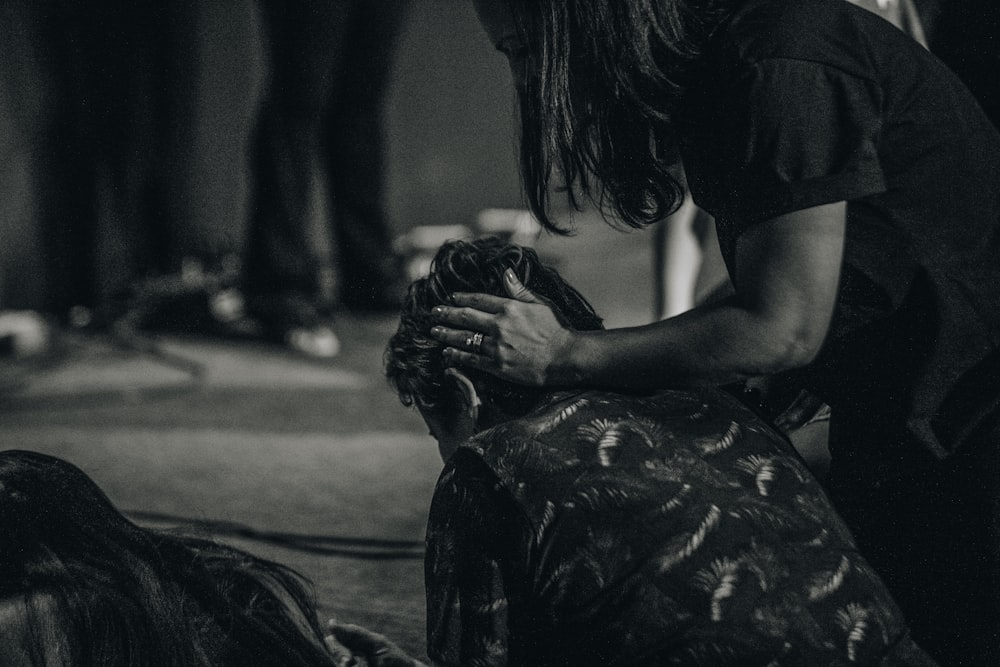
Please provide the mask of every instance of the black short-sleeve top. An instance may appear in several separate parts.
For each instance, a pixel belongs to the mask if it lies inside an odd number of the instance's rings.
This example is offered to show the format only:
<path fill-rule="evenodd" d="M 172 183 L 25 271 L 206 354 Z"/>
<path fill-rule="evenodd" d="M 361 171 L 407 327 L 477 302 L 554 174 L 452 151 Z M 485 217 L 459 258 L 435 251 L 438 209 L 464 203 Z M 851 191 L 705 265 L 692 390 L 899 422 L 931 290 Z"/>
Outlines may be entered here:
<path fill-rule="evenodd" d="M 978 419 L 995 407 L 1000 391 L 1000 151 L 1000 135 L 959 80 L 929 52 L 885 20 L 842 0 L 749 0 L 717 31 L 686 94 L 680 117 L 681 150 L 693 199 L 716 218 L 723 254 L 739 287 L 733 260 L 736 241 L 747 227 L 781 214 L 838 201 L 847 201 L 847 236 L 837 312 L 821 356 L 803 373 L 805 383 L 834 406 L 834 415 L 872 418 L 906 432 L 939 459 L 958 447 Z"/>

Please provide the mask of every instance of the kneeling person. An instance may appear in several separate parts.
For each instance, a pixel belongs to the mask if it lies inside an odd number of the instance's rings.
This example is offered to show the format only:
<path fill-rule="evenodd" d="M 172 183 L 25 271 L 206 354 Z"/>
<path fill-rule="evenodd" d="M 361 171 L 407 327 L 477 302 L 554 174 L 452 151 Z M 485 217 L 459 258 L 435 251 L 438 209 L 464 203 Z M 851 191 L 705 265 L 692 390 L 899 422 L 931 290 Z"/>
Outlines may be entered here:
<path fill-rule="evenodd" d="M 432 310 L 458 291 L 504 295 L 503 273 L 510 268 L 536 296 L 548 300 L 567 325 L 579 329 L 601 328 L 601 321 L 583 297 L 539 261 L 534 251 L 486 239 L 445 244 L 436 256 L 429 276 L 411 285 L 398 328 L 386 351 L 387 375 L 405 405 L 416 405 L 438 442 L 446 465 L 438 481 L 429 515 L 425 571 L 428 602 L 428 655 L 439 664 L 770 664 L 934 664 L 911 640 L 898 608 L 792 447 L 731 395 L 716 389 L 629 394 L 600 391 L 563 392 L 512 385 L 485 373 L 447 368 L 442 357 L 443 345 L 430 336 Z"/>

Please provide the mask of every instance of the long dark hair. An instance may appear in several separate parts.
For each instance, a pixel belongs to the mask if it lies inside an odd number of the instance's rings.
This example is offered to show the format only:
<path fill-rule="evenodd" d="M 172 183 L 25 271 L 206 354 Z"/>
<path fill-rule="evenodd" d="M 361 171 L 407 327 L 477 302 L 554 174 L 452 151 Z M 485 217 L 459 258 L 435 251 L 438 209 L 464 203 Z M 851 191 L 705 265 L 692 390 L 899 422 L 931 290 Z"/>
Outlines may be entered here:
<path fill-rule="evenodd" d="M 566 233 L 550 217 L 549 208 L 552 175 L 555 171 L 572 207 L 580 209 L 580 195 L 588 198 L 629 227 L 640 227 L 658 220 L 678 208 L 684 193 L 676 168 L 675 115 L 696 63 L 714 28 L 724 19 L 735 0 L 496 0 L 508 3 L 528 49 L 522 87 L 518 90 L 521 124 L 520 158 L 523 183 L 530 208 L 545 228 L 558 233 Z"/>
<path fill-rule="evenodd" d="M 0 646 L 10 655 L 17 653 L 29 664 L 164 666 L 177 667 L 235 665 L 332 665 L 305 581 L 291 569 L 210 540 L 150 530 L 136 525 L 119 513 L 101 489 L 80 469 L 62 459 L 30 451 L 0 451 L 0 602 L 5 630 Z"/>

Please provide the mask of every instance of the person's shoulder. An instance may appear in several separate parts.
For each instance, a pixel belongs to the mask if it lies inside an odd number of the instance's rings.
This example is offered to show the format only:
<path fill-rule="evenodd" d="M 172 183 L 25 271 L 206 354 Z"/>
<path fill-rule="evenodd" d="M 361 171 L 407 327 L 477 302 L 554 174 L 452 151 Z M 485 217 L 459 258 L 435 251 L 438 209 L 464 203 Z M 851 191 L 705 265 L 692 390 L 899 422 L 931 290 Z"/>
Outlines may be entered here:
<path fill-rule="evenodd" d="M 583 391 L 560 394 L 552 397 L 527 415 L 501 423 L 480 433 L 462 445 L 463 456 L 475 456 L 495 472 L 501 483 L 509 487 L 518 486 L 524 488 L 538 482 L 544 485 L 559 477 L 573 478 L 586 469 L 600 467 L 606 462 L 601 459 L 598 445 L 601 438 L 618 437 L 623 425 L 634 421 L 634 415 L 649 409 L 649 401 L 659 404 L 651 394 L 637 395 L 599 391 Z M 696 401 L 689 400 L 691 411 L 697 410 Z"/>
<path fill-rule="evenodd" d="M 751 65 L 773 59 L 787 59 L 828 64 L 850 71 L 864 72 L 869 60 L 867 52 L 887 40 L 891 41 L 902 36 L 901 32 L 885 20 L 845 0 L 750 0 L 737 11 L 722 34 L 725 55 Z"/>
<path fill-rule="evenodd" d="M 462 449 L 477 456 L 493 466 L 500 466 L 510 472 L 522 466 L 545 465 L 544 460 L 552 458 L 563 458 L 560 452 L 572 448 L 573 435 L 581 425 L 593 417 L 595 409 L 604 414 L 608 406 L 614 402 L 611 394 L 590 391 L 567 393 L 552 398 L 527 415 L 500 423 L 478 434 L 463 445 Z"/>
<path fill-rule="evenodd" d="M 545 405 L 531 414 L 499 425 L 474 437 L 464 447 L 501 473 L 522 479 L 538 475 L 545 477 L 563 471 L 576 476 L 584 469 L 609 469 L 621 459 L 635 460 L 669 451 L 691 450 L 692 455 L 700 456 L 719 447 L 738 437 L 747 446 L 781 452 L 784 444 L 781 438 L 750 409 L 728 392 L 713 388 L 630 393 L 593 390 L 568 395 Z"/>
<path fill-rule="evenodd" d="M 857 18 L 858 9 L 845 0 L 810 0 L 806 3 L 799 0 L 750 0 L 734 12 L 729 28 L 731 34 L 760 45 L 768 45 L 774 48 L 789 44 L 795 44 L 818 32 L 842 29 Z"/>

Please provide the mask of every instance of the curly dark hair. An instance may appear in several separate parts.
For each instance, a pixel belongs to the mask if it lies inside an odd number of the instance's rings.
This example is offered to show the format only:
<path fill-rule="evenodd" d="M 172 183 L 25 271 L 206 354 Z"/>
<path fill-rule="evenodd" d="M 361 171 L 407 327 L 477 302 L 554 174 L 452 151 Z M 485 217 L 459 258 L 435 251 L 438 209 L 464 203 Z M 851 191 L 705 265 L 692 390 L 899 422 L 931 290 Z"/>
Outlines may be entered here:
<path fill-rule="evenodd" d="M 597 203 L 603 214 L 612 213 L 622 224 L 638 228 L 661 219 L 681 205 L 684 189 L 678 177 L 675 115 L 709 37 L 735 6 L 735 0 L 495 0 L 508 3 L 527 48 L 523 85 L 518 91 L 521 127 L 520 148 L 521 174 L 529 206 L 544 227 L 558 234 L 568 233 L 549 216 L 549 197 L 554 188 L 563 190 L 573 208 L 580 209 L 580 195 Z M 554 173 L 559 174 L 560 189 L 549 184 Z"/>
<path fill-rule="evenodd" d="M 442 352 L 446 345 L 430 336 L 432 310 L 435 306 L 450 304 L 450 295 L 456 292 L 476 292 L 507 297 L 502 278 L 505 270 L 511 267 L 525 286 L 550 303 L 556 316 L 564 326 L 578 330 L 595 330 L 603 327 L 601 319 L 582 295 L 562 279 L 555 270 L 542 264 L 535 250 L 490 237 L 470 241 L 454 240 L 443 244 L 434 258 L 429 275 L 413 282 L 405 299 L 397 331 L 390 339 L 385 354 L 385 375 L 405 406 L 418 406 L 443 424 L 451 424 L 452 388 L 445 379 Z M 511 418 L 530 412 L 548 390 L 520 385 L 501 380 L 491 375 L 469 370 L 468 374 L 492 407 Z"/>

